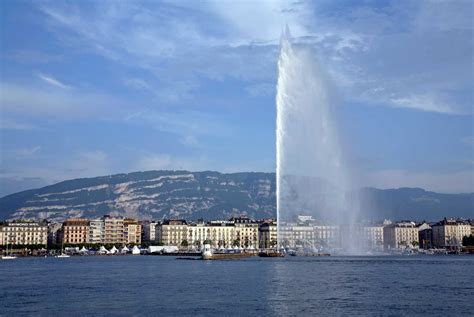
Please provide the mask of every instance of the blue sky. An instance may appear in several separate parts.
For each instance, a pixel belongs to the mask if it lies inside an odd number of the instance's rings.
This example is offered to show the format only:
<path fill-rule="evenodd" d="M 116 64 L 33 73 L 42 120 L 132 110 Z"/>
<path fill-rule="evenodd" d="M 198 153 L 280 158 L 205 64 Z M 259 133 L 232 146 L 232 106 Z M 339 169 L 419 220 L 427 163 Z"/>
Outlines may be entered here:
<path fill-rule="evenodd" d="M 66 179 L 154 169 L 218 170 L 223 172 L 246 171 L 275 171 L 275 101 L 279 39 L 283 27 L 288 23 L 296 43 L 313 47 L 315 54 L 330 76 L 345 144 L 360 184 L 385 188 L 409 186 L 444 192 L 474 192 L 473 53 L 473 1 L 467 1 L 193 1 L 5 1 L 1 2 L 0 179 L 0 195 L 45 185 Z"/>

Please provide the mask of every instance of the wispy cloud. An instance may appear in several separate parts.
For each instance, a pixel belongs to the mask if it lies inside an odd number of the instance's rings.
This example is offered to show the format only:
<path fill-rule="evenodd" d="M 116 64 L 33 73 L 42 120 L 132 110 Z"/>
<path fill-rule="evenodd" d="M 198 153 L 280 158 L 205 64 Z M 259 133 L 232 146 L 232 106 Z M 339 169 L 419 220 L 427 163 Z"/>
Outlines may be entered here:
<path fill-rule="evenodd" d="M 30 158 L 35 157 L 37 153 L 41 150 L 41 146 L 33 146 L 35 147 L 27 148 L 16 149 L 13 154 L 18 158 Z"/>
<path fill-rule="evenodd" d="M 0 118 L 0 129 L 5 130 L 21 130 L 26 131 L 31 130 L 35 130 L 39 129 L 39 127 L 35 125 L 29 123 L 23 122 L 18 122 L 18 121 L 5 118 Z"/>
<path fill-rule="evenodd" d="M 135 170 L 142 170 L 140 171 L 152 170 L 169 169 L 174 170 L 191 170 L 189 171 L 208 170 L 212 166 L 211 162 L 204 156 L 195 157 L 191 158 L 189 157 L 173 156 L 168 154 L 154 153 L 149 153 L 139 158 L 135 166 Z"/>
<path fill-rule="evenodd" d="M 13 83 L 2 83 L 2 92 L 0 95 L 0 102 L 4 114 L 9 114 L 20 115 L 24 117 L 38 116 L 62 118 L 77 118 L 93 116 L 97 118 L 108 118 L 119 117 L 122 113 L 127 111 L 127 102 L 108 95 L 73 89 L 47 90 L 39 88 L 35 86 L 21 85 Z M 11 128 L 15 126 L 10 122 L 6 122 L 6 126 Z M 17 125 L 18 128 L 22 127 Z"/>
<path fill-rule="evenodd" d="M 38 73 L 38 77 L 44 81 L 45 82 L 56 87 L 58 87 L 64 89 L 71 89 L 72 87 L 61 82 L 55 78 L 51 75 L 40 73 Z"/>
<path fill-rule="evenodd" d="M 450 104 L 444 103 L 440 100 L 432 96 L 426 95 L 420 95 L 416 96 L 409 96 L 402 98 L 396 98 L 389 100 L 393 105 L 397 107 L 408 108 L 416 109 L 429 112 L 435 112 L 443 114 L 465 114 Z"/>
<path fill-rule="evenodd" d="M 111 60 L 148 71 L 155 77 L 156 83 L 151 91 L 148 83 L 135 78 L 127 79 L 127 84 L 136 88 L 154 92 L 156 97 L 171 104 L 193 96 L 200 85 L 201 77 L 219 80 L 230 77 L 246 82 L 252 96 L 265 92 L 256 85 L 274 81 L 279 36 L 285 23 L 289 24 L 297 43 L 314 46 L 319 58 L 328 68 L 342 94 L 349 101 L 361 101 L 365 103 L 447 114 L 472 114 L 472 87 L 466 84 L 474 81 L 472 69 L 472 5 L 468 2 L 406 2 L 386 3 L 375 8 L 364 3 L 345 5 L 335 2 L 300 1 L 291 3 L 284 1 L 233 2 L 221 1 L 203 1 L 198 4 L 192 2 L 162 3 L 152 6 L 141 3 L 118 3 L 104 2 L 86 9 L 75 5 L 41 5 L 41 9 L 52 22 L 52 30 L 62 38 L 69 35 L 71 43 L 87 48 Z"/>

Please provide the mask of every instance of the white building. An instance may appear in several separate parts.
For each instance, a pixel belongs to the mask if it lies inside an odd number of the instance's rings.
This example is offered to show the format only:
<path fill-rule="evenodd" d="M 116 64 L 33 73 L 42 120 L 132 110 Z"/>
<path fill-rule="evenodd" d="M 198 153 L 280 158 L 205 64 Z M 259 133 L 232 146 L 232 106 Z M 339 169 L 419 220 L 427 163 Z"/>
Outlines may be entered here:
<path fill-rule="evenodd" d="M 383 228 L 383 241 L 385 249 L 395 249 L 418 246 L 419 242 L 418 229 L 415 223 L 406 221 L 404 222 L 400 222 L 394 223 Z"/>
<path fill-rule="evenodd" d="M 432 225 L 432 231 L 433 243 L 434 247 L 460 247 L 462 244 L 462 240 L 464 236 L 469 236 L 471 233 L 471 226 L 468 221 L 453 219 L 446 219 L 446 218 L 441 221 Z"/>
<path fill-rule="evenodd" d="M 148 242 L 155 242 L 156 240 L 156 225 L 159 223 L 155 221 L 143 221 L 141 222 L 142 228 L 142 240 Z"/>
<path fill-rule="evenodd" d="M 89 243 L 96 244 L 104 243 L 105 241 L 105 225 L 104 220 L 99 218 L 100 219 L 94 219 L 90 220 L 89 233 Z"/>
<path fill-rule="evenodd" d="M 29 221 L 15 220 L 17 221 L 7 222 L 0 224 L 0 230 L 3 234 L 3 244 L 16 245 L 42 245 L 47 246 L 48 230 L 48 226 L 46 222 L 39 222 Z"/>

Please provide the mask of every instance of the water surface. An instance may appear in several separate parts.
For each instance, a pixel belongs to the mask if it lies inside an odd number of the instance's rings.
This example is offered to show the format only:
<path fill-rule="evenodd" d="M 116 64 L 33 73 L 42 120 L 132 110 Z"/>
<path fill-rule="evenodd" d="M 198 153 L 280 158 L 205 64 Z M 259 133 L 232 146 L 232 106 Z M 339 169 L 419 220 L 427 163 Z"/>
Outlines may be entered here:
<path fill-rule="evenodd" d="M 342 257 L 312 258 L 297 257 L 277 258 L 256 258 L 234 261 L 189 261 L 157 256 L 113 256 L 109 257 L 73 257 L 64 259 L 48 258 L 28 258 L 0 262 L 0 315 L 26 314 L 31 315 L 161 315 L 266 315 L 270 316 L 309 315 L 429 315 L 445 316 L 474 315 L 474 256 Z"/>

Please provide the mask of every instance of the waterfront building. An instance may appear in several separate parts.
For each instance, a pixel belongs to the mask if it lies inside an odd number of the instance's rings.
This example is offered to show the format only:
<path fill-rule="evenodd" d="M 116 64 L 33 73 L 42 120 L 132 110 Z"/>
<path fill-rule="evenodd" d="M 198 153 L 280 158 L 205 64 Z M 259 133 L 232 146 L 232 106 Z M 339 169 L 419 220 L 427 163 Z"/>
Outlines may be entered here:
<path fill-rule="evenodd" d="M 432 225 L 433 245 L 435 247 L 439 247 L 443 248 L 450 247 L 460 247 L 462 244 L 462 240 L 464 236 L 469 236 L 471 233 L 471 226 L 469 222 L 464 220 L 456 219 L 448 219 L 444 218 L 443 220 Z"/>
<path fill-rule="evenodd" d="M 164 245 L 168 246 L 170 245 L 179 246 L 187 242 L 188 236 L 188 226 L 186 220 L 165 220 L 160 224 L 156 226 L 156 234 L 155 238 L 157 242 L 161 243 Z"/>
<path fill-rule="evenodd" d="M 60 238 L 60 236 L 62 228 L 62 223 L 48 223 L 48 231 L 47 242 L 48 246 L 51 246 L 56 245 L 61 243 Z"/>
<path fill-rule="evenodd" d="M 266 248 L 272 248 L 277 247 L 278 236 L 277 229 L 277 224 L 275 220 L 271 219 L 272 220 L 263 221 L 259 226 L 259 248 L 263 249 Z"/>
<path fill-rule="evenodd" d="M 11 222 L 5 222 L 0 225 L 0 230 L 3 234 L 3 244 L 16 245 L 42 245 L 47 246 L 48 227 L 45 221 L 38 222 L 26 220 L 16 220 Z"/>
<path fill-rule="evenodd" d="M 314 246 L 319 248 L 322 247 L 329 247 L 334 248 L 340 246 L 340 241 L 342 233 L 340 229 L 340 226 L 324 224 L 315 224 L 314 227 L 314 240 L 315 242 Z"/>
<path fill-rule="evenodd" d="M 431 226 L 427 223 L 424 223 L 419 226 L 418 227 L 419 245 L 420 249 L 429 249 L 433 248 L 433 241 L 432 230 Z"/>
<path fill-rule="evenodd" d="M 99 219 L 94 219 L 90 220 L 89 225 L 89 243 L 94 244 L 103 244 L 105 241 L 105 223 L 104 219 L 98 218 Z"/>
<path fill-rule="evenodd" d="M 3 222 L 0 222 L 0 245 L 2 245 L 6 244 L 4 239 L 3 226 Z"/>
<path fill-rule="evenodd" d="M 309 247 L 314 247 L 315 241 L 315 231 L 313 226 L 308 224 L 285 223 L 280 227 L 281 233 L 280 232 L 281 241 L 281 246 L 288 248 Z"/>
<path fill-rule="evenodd" d="M 154 221 L 141 221 L 142 229 L 142 241 L 147 242 L 155 242 L 156 240 L 156 225 L 158 225 L 158 222 Z"/>
<path fill-rule="evenodd" d="M 209 243 L 212 247 L 217 248 L 228 248 L 234 246 L 235 238 L 235 227 L 233 222 L 229 221 L 212 221 L 207 223 L 200 221 L 196 223 L 188 223 L 187 231 L 188 229 L 187 243 L 191 246 L 195 246 L 200 247 L 205 242 Z"/>
<path fill-rule="evenodd" d="M 206 242 L 215 248 L 228 248 L 232 247 L 249 248 L 258 248 L 258 223 L 245 217 L 240 218 L 233 218 L 228 221 L 214 221 L 208 222 L 200 221 L 196 223 L 188 223 L 183 220 L 166 220 L 156 226 L 156 241 L 165 245 L 172 245 L 184 247 L 199 247 Z"/>
<path fill-rule="evenodd" d="M 360 223 L 347 225 L 340 225 L 340 244 L 342 248 L 350 249 L 350 250 L 358 252 L 373 251 L 379 251 L 383 250 L 383 231 L 384 225 L 380 223 L 364 222 Z"/>
<path fill-rule="evenodd" d="M 124 244 L 124 219 L 121 217 L 114 217 L 107 215 L 103 217 L 104 223 L 104 243 L 109 244 Z"/>
<path fill-rule="evenodd" d="M 384 227 L 383 230 L 383 241 L 385 249 L 393 249 L 404 248 L 410 246 L 416 246 L 419 244 L 418 229 L 415 223 L 410 221 L 403 221 L 401 222 L 393 223 Z"/>
<path fill-rule="evenodd" d="M 258 240 L 258 227 L 259 227 L 258 223 L 251 219 L 247 217 L 234 217 L 229 220 L 234 223 L 235 229 L 235 243 L 238 247 L 245 248 L 258 248 L 259 245 Z"/>
<path fill-rule="evenodd" d="M 332 248 L 340 246 L 340 242 L 341 234 L 339 226 L 318 223 L 311 219 L 304 222 L 298 221 L 298 223 L 283 223 L 280 228 L 281 246 L 288 248 L 315 248 L 315 249 L 331 247 Z"/>
<path fill-rule="evenodd" d="M 371 224 L 367 224 L 363 225 L 362 230 L 362 240 L 365 244 L 364 246 L 370 250 L 376 250 L 383 249 L 383 228 L 384 228 L 383 224 L 380 224 L 375 223 Z"/>
<path fill-rule="evenodd" d="M 126 244 L 141 244 L 142 227 L 137 220 L 127 218 L 123 220 L 124 232 L 124 237 L 123 242 Z"/>
<path fill-rule="evenodd" d="M 89 242 L 89 220 L 82 218 L 69 218 L 63 223 L 62 234 L 62 242 L 65 244 L 84 244 Z"/>

